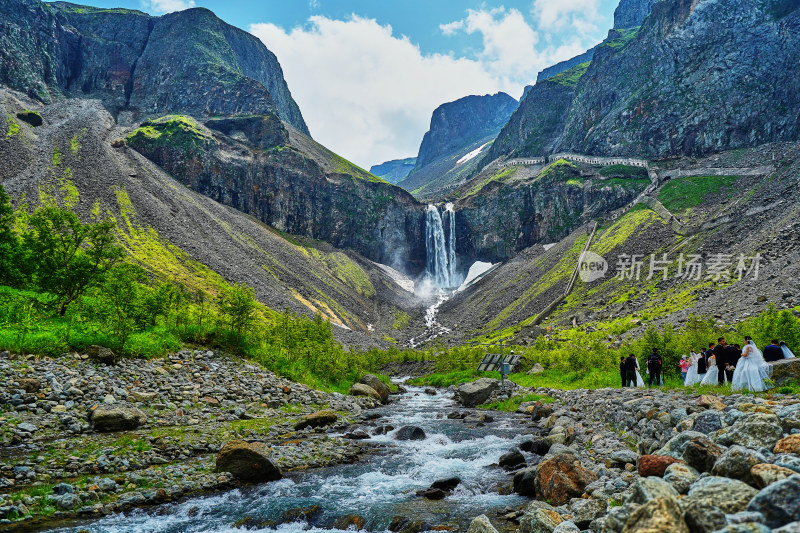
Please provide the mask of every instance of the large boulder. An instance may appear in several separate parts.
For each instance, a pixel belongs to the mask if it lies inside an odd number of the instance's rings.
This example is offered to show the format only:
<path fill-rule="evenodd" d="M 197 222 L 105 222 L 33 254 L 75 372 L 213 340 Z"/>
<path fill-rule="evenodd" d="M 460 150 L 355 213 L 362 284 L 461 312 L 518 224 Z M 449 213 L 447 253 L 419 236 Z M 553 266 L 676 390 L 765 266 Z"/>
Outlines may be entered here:
<path fill-rule="evenodd" d="M 766 525 L 772 528 L 777 528 L 789 523 L 800 520 L 800 475 L 794 475 L 788 478 L 772 484 L 760 491 L 747 506 L 748 511 L 760 512 L 764 515 Z"/>
<path fill-rule="evenodd" d="M 271 455 L 272 450 L 263 442 L 248 442 L 241 440 L 234 440 L 225 444 L 219 452 L 216 458 L 216 472 L 228 472 L 238 479 L 245 481 L 258 482 L 272 481 L 281 479 L 282 473 L 272 460 Z"/>
<path fill-rule="evenodd" d="M 379 402 L 383 401 L 382 400 L 380 394 L 376 390 L 369 386 L 361 383 L 356 383 L 351 386 L 349 391 L 350 395 L 355 396 L 364 396 L 369 397 Z"/>
<path fill-rule="evenodd" d="M 103 432 L 119 431 L 136 429 L 142 425 L 147 421 L 147 416 L 140 409 L 133 407 L 124 407 L 120 406 L 116 407 L 109 405 L 99 405 L 91 412 L 90 421 L 95 430 Z"/>
<path fill-rule="evenodd" d="M 423 429 L 416 426 L 407 425 L 400 428 L 397 432 L 395 436 L 396 440 L 404 441 L 409 440 L 423 440 L 427 437 Z"/>
<path fill-rule="evenodd" d="M 609 509 L 606 500 L 596 499 L 585 499 L 581 498 L 573 500 L 570 506 L 573 517 L 572 521 L 580 529 L 587 529 L 593 521 L 605 515 Z"/>
<path fill-rule="evenodd" d="M 495 391 L 500 390 L 500 381 L 490 378 L 481 378 L 472 382 L 463 384 L 458 387 L 458 394 L 459 400 L 464 407 L 473 407 L 485 403 Z"/>
<path fill-rule="evenodd" d="M 695 431 L 707 434 L 712 434 L 723 427 L 722 420 L 719 414 L 713 411 L 706 411 L 699 414 L 695 419 L 692 428 Z"/>
<path fill-rule="evenodd" d="M 654 533 L 658 532 L 683 533 L 690 533 L 684 520 L 682 512 L 676 500 L 672 498 L 658 498 L 652 500 L 636 509 L 628 518 L 622 531 L 624 533 Z"/>
<path fill-rule="evenodd" d="M 380 398 L 380 401 L 384 404 L 388 403 L 390 391 L 388 386 L 381 381 L 377 376 L 370 374 L 366 374 L 361 378 L 360 383 L 368 386 L 377 392 Z"/>
<path fill-rule="evenodd" d="M 316 428 L 317 427 L 321 427 L 337 422 L 338 416 L 334 410 L 323 410 L 308 414 L 302 417 L 294 426 L 297 431 L 308 427 Z"/>
<path fill-rule="evenodd" d="M 486 515 L 481 515 L 473 519 L 466 533 L 499 533 L 493 526 Z"/>
<path fill-rule="evenodd" d="M 525 459 L 521 452 L 513 448 L 512 450 L 504 454 L 499 459 L 497 464 L 507 470 L 515 470 L 526 465 Z"/>
<path fill-rule="evenodd" d="M 94 345 L 90 345 L 86 350 L 89 360 L 98 363 L 108 365 L 113 365 L 117 363 L 118 359 L 117 355 L 110 349 L 102 346 Z"/>
<path fill-rule="evenodd" d="M 528 467 L 516 472 L 513 478 L 513 492 L 523 496 L 534 497 L 536 493 L 536 487 L 535 485 L 538 468 L 534 467 Z"/>
<path fill-rule="evenodd" d="M 800 358 L 794 358 L 792 359 L 786 359 L 771 363 L 772 367 L 772 373 L 771 378 L 774 382 L 776 386 L 780 386 L 791 380 L 800 380 Z"/>
<path fill-rule="evenodd" d="M 599 479 L 596 473 L 583 467 L 576 456 L 566 453 L 562 453 L 546 459 L 539 464 L 535 480 L 536 494 L 539 499 L 548 501 L 555 505 L 561 505 L 568 502 L 572 497 L 581 497 L 587 484 Z"/>

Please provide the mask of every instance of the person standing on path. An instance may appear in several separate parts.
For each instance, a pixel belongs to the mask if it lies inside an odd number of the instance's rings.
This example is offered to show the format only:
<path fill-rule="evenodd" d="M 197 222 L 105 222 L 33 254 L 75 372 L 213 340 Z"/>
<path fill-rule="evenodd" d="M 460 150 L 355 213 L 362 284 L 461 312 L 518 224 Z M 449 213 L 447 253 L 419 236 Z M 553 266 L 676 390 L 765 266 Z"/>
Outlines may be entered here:
<path fill-rule="evenodd" d="M 682 380 L 685 382 L 686 377 L 689 366 L 689 363 L 685 354 L 684 353 L 681 357 L 681 361 L 679 362 L 679 366 L 681 370 Z"/>

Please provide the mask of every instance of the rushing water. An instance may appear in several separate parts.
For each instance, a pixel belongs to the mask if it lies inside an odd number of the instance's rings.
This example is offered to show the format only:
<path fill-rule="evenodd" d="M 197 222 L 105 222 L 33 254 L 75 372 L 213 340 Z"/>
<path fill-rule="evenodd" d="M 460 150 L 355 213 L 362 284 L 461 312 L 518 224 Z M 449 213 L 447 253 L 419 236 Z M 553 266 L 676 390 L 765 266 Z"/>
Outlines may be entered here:
<path fill-rule="evenodd" d="M 456 271 L 456 258 L 455 215 L 453 204 L 447 203 L 445 208 L 443 217 L 435 205 L 428 205 L 426 213 L 426 275 L 437 289 L 450 289 L 458 286 Z M 445 232 L 445 221 L 447 225 L 447 232 Z"/>
<path fill-rule="evenodd" d="M 378 532 L 385 531 L 394 515 L 402 515 L 434 525 L 452 525 L 463 531 L 474 516 L 512 505 L 520 505 L 524 500 L 515 496 L 500 496 L 497 487 L 509 481 L 509 476 L 494 464 L 499 456 L 523 440 L 519 417 L 499 412 L 495 421 L 483 427 L 470 427 L 460 420 L 449 420 L 444 415 L 458 407 L 442 395 L 430 396 L 415 387 L 397 401 L 376 411 L 384 416 L 375 422 L 379 425 L 391 424 L 397 429 L 386 435 L 374 436 L 368 441 L 376 445 L 377 452 L 357 463 L 301 473 L 290 473 L 280 481 L 229 491 L 218 495 L 191 499 L 179 504 L 168 504 L 156 509 L 138 510 L 126 515 L 114 515 L 79 526 L 56 530 L 62 533 L 87 529 L 94 533 L 209 532 L 222 533 L 243 531 L 233 527 L 234 522 L 248 515 L 258 520 L 278 521 L 285 510 L 318 504 L 323 510 L 310 522 L 294 522 L 260 530 L 287 532 L 312 531 L 330 531 L 336 517 L 356 513 L 366 518 L 366 531 Z M 453 494 L 441 501 L 431 502 L 415 496 L 415 491 L 428 488 L 433 481 L 458 475 L 462 481 Z M 405 425 L 422 427 L 428 436 L 423 441 L 395 441 L 396 430 Z"/>

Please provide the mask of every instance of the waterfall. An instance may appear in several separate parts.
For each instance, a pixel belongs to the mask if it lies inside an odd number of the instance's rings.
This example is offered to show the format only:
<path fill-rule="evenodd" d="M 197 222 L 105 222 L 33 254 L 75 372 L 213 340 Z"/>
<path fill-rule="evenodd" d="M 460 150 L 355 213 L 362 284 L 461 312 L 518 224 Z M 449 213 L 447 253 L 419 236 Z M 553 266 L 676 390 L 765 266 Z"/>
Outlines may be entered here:
<path fill-rule="evenodd" d="M 455 269 L 456 265 L 455 244 L 455 214 L 452 204 L 446 204 L 444 214 L 444 218 L 448 223 L 449 236 L 445 234 L 443 219 L 435 205 L 428 205 L 426 216 L 426 274 L 437 288 L 451 288 L 455 283 L 456 274 Z"/>
<path fill-rule="evenodd" d="M 455 234 L 455 215 L 453 203 L 447 203 L 445 207 L 445 214 L 449 220 L 449 237 L 447 245 L 447 258 L 448 274 L 450 286 L 454 286 L 456 283 L 456 262 L 455 245 L 456 241 Z"/>

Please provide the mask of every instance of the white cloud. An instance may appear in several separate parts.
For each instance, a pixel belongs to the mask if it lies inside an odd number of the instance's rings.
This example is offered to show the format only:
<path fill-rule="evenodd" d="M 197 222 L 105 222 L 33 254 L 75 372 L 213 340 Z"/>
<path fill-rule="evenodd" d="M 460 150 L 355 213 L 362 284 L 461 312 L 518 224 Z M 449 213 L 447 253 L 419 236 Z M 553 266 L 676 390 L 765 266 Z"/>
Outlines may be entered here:
<path fill-rule="evenodd" d="M 195 0 L 141 0 L 143 8 L 146 11 L 159 14 L 175 12 L 176 11 L 180 11 L 191 8 L 195 6 Z"/>
<path fill-rule="evenodd" d="M 481 36 L 482 46 L 468 57 L 457 57 L 453 54 L 424 54 L 407 37 L 394 35 L 391 27 L 353 14 L 346 20 L 336 20 L 321 16 L 312 16 L 306 25 L 287 30 L 270 23 L 252 24 L 249 30 L 279 57 L 289 87 L 315 139 L 343 156 L 365 167 L 391 159 L 416 155 L 422 136 L 428 128 L 432 111 L 441 104 L 472 94 L 484 94 L 504 91 L 518 99 L 525 84 L 531 84 L 541 69 L 581 53 L 594 44 L 591 29 L 599 0 L 532 0 L 529 23 L 524 14 L 516 9 L 499 8 L 466 11 L 465 18 L 440 25 L 440 29 L 446 37 L 462 33 Z"/>
<path fill-rule="evenodd" d="M 569 28 L 577 31 L 579 36 L 584 37 L 599 30 L 597 21 L 602 19 L 599 14 L 599 8 L 600 0 L 559 0 L 555 2 L 551 0 L 534 0 L 531 11 L 538 21 L 539 27 L 552 33 Z"/>
<path fill-rule="evenodd" d="M 319 15 L 309 19 L 309 26 L 288 31 L 271 24 L 253 24 L 250 29 L 279 58 L 288 84 L 315 139 L 355 163 L 367 167 L 387 160 L 416 154 L 423 134 L 428 128 L 432 111 L 441 104 L 471 94 L 486 94 L 508 89 L 516 98 L 523 84 L 500 84 L 481 61 L 438 54 L 424 55 L 408 38 L 393 36 L 391 26 L 378 24 L 375 20 L 352 16 L 347 20 L 333 20 Z"/>

